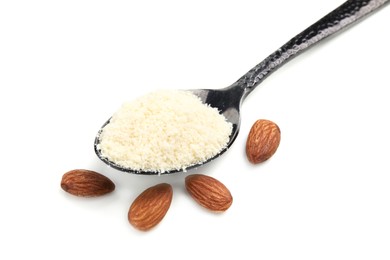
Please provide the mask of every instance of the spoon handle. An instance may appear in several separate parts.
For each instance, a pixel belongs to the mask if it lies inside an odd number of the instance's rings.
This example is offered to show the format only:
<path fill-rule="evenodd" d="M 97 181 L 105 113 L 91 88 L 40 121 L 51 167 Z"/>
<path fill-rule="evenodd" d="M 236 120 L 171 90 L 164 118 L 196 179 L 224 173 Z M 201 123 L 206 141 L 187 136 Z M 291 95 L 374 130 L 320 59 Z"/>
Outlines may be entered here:
<path fill-rule="evenodd" d="M 375 10 L 389 2 L 390 0 L 348 0 L 337 8 L 325 16 L 297 35 L 249 71 L 238 80 L 234 85 L 243 89 L 246 96 L 269 75 L 291 59 L 321 40 L 335 33 L 361 18 L 367 14 Z"/>

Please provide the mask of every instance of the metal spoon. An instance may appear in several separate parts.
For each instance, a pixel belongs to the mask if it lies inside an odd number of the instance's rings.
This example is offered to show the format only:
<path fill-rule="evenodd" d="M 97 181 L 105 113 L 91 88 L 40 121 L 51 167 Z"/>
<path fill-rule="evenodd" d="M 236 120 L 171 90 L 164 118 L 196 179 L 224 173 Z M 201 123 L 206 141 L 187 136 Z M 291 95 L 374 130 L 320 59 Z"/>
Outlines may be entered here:
<path fill-rule="evenodd" d="M 348 26 L 375 10 L 388 3 L 390 0 L 349 0 L 344 3 L 300 33 L 286 43 L 249 71 L 234 83 L 230 86 L 222 89 L 208 89 L 188 90 L 200 97 L 203 102 L 213 107 L 218 108 L 228 121 L 233 124 L 233 129 L 227 147 L 214 157 L 206 161 L 187 168 L 188 169 L 197 167 L 206 163 L 220 156 L 232 145 L 238 134 L 240 127 L 240 107 L 245 98 L 267 77 L 273 72 L 293 58 L 316 43 Z M 116 169 L 121 171 L 139 174 L 150 175 L 160 174 L 159 172 L 145 171 L 137 171 L 127 168 L 121 166 L 103 156 L 99 148 L 100 138 L 100 134 L 105 126 L 110 123 L 110 119 L 102 126 L 95 139 L 94 148 L 97 155 L 103 162 Z M 173 170 L 162 174 L 178 172 L 180 170 Z"/>

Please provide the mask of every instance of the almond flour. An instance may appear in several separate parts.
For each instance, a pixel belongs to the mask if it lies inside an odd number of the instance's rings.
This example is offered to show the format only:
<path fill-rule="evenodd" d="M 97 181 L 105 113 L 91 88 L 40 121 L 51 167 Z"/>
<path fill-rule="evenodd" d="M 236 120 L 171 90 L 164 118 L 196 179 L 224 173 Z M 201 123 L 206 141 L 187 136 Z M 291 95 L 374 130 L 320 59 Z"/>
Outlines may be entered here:
<path fill-rule="evenodd" d="M 151 171 L 161 173 L 174 170 L 184 171 L 189 167 L 206 161 L 221 152 L 227 145 L 232 129 L 232 124 L 226 121 L 225 117 L 215 108 L 203 103 L 197 96 L 188 91 L 168 90 L 161 90 L 150 93 L 131 102 L 124 103 L 112 117 L 109 124 L 105 126 L 100 136 L 100 148 L 103 156 L 123 167 L 138 171 Z"/>

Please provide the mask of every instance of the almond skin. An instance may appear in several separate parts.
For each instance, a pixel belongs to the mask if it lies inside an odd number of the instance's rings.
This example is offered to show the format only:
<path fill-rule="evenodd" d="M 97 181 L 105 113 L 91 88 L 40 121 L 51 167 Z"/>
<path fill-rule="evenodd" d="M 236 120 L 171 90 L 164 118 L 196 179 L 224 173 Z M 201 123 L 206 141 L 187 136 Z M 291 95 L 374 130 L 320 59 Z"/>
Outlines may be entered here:
<path fill-rule="evenodd" d="M 249 132 L 246 144 L 246 154 L 249 161 L 254 164 L 257 164 L 265 161 L 272 157 L 278 148 L 281 138 L 281 133 L 278 125 L 269 120 L 261 119 L 255 122 Z"/>
<path fill-rule="evenodd" d="M 185 177 L 185 186 L 187 190 L 194 200 L 204 207 L 212 211 L 218 212 L 222 212 L 227 210 L 231 206 L 233 199 L 231 194 L 224 184 L 212 177 L 200 174 L 195 174 Z"/>
<path fill-rule="evenodd" d="M 101 174 L 94 171 L 81 169 L 75 169 L 77 170 L 72 170 L 64 174 L 61 181 L 61 188 L 65 191 L 73 195 L 83 197 L 92 197 L 101 196 L 111 192 L 115 190 L 115 184 L 107 177 Z"/>
<path fill-rule="evenodd" d="M 167 212 L 171 204 L 173 194 L 173 190 L 171 185 L 166 183 L 162 183 L 151 187 L 142 192 L 134 201 L 130 207 L 128 214 L 128 219 L 131 225 L 137 229 L 143 231 L 147 231 L 154 227 L 163 219 Z"/>

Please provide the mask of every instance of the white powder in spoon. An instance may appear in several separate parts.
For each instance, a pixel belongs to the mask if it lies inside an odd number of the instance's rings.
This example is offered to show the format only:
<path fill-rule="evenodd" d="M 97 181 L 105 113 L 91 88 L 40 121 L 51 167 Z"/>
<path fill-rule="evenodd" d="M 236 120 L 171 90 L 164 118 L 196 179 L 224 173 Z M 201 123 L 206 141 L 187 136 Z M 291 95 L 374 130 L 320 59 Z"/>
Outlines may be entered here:
<path fill-rule="evenodd" d="M 227 145 L 232 129 L 232 124 L 226 121 L 225 117 L 219 113 L 217 109 L 205 104 L 195 95 L 188 91 L 168 90 L 161 90 L 150 93 L 131 102 L 125 103 L 112 117 L 109 124 L 104 127 L 100 137 L 100 143 L 99 147 L 103 156 L 120 166 L 138 171 L 150 171 L 162 173 L 173 170 L 184 170 L 189 167 L 204 162 L 221 152 Z"/>

